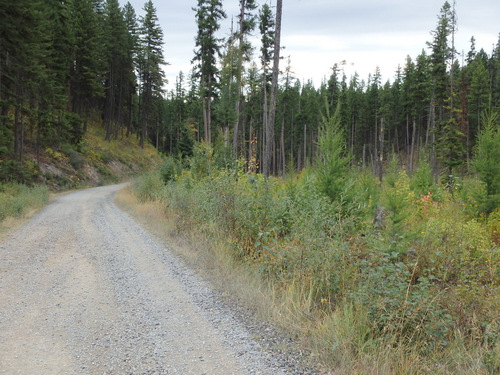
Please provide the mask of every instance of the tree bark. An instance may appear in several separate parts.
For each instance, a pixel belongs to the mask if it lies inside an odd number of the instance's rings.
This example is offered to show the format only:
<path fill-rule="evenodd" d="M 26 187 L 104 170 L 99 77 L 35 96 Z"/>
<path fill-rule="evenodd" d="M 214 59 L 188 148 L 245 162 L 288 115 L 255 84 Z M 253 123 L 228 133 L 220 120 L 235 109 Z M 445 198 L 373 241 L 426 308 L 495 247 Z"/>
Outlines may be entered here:
<path fill-rule="evenodd" d="M 235 122 L 233 132 L 233 154 L 235 158 L 237 158 L 238 148 L 238 136 L 240 121 L 241 99 L 241 81 L 243 58 L 244 28 L 246 0 L 242 0 L 244 1 L 240 1 L 240 12 L 239 29 L 238 44 L 239 42 L 238 50 L 237 63 L 236 84 L 237 96 L 235 106 Z"/>
<path fill-rule="evenodd" d="M 276 110 L 279 68 L 280 52 L 281 21 L 282 15 L 282 0 L 277 0 L 275 34 L 274 53 L 273 68 L 271 93 L 269 113 L 266 125 L 266 145 L 265 149 L 263 171 L 265 176 L 268 177 L 271 172 L 271 165 L 274 141 L 274 129 Z"/>

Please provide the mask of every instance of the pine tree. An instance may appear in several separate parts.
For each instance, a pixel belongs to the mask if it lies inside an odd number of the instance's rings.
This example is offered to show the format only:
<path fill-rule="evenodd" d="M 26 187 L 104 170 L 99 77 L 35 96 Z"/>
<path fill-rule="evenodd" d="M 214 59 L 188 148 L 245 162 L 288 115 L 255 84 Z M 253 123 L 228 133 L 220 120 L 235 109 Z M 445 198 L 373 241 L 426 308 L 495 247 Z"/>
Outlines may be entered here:
<path fill-rule="evenodd" d="M 239 108 L 239 104 L 237 103 L 237 99 L 240 94 L 238 88 L 238 83 L 236 78 L 238 74 L 238 56 L 239 52 L 233 37 L 229 37 L 225 50 L 221 57 L 220 86 L 219 100 L 215 109 L 215 115 L 222 127 L 222 131 L 224 135 L 224 142 L 226 146 L 229 142 L 229 130 L 234 123 L 234 130 L 238 129 L 236 118 L 240 116 L 236 108 Z"/>
<path fill-rule="evenodd" d="M 500 117 L 497 111 L 491 110 L 482 114 L 483 129 L 478 138 L 477 146 L 474 161 L 474 165 L 479 177 L 485 186 L 486 193 L 484 197 L 479 197 L 480 207 L 482 211 L 488 214 L 494 211 L 500 207 Z"/>
<path fill-rule="evenodd" d="M 106 0 L 104 11 L 104 34 L 105 58 L 106 64 L 104 81 L 105 89 L 105 97 L 103 115 L 105 131 L 105 139 L 110 140 L 117 137 L 117 130 L 120 124 L 121 106 L 123 101 L 122 94 L 122 86 L 120 80 L 122 65 L 126 55 L 126 36 L 127 30 L 122 11 L 119 6 L 118 0 Z"/>
<path fill-rule="evenodd" d="M 90 0 L 81 0 L 70 3 L 73 22 L 75 46 L 74 59 L 74 64 L 70 67 L 71 83 L 71 105 L 72 111 L 78 114 L 86 116 L 93 108 L 97 107 L 97 99 L 101 97 L 103 93 L 102 80 L 102 71 L 104 70 L 103 57 L 103 52 L 104 48 L 102 40 L 100 19 L 94 9 L 94 2 Z"/>
<path fill-rule="evenodd" d="M 236 34 L 236 38 L 238 41 L 236 65 L 236 89 L 235 118 L 233 133 L 233 154 L 236 158 L 238 155 L 238 136 L 240 129 L 240 117 L 242 102 L 242 86 L 243 64 L 249 61 L 252 48 L 248 38 L 255 27 L 256 16 L 252 14 L 252 11 L 256 9 L 257 6 L 255 0 L 240 0 L 240 13 L 238 16 L 238 30 Z"/>
<path fill-rule="evenodd" d="M 22 162 L 23 156 L 25 116 L 28 112 L 28 104 L 37 97 L 40 86 L 39 76 L 44 74 L 45 69 L 38 55 L 42 48 L 41 39 L 41 20 L 37 1 L 31 0 L 24 0 L 12 2 L 1 0 L 0 5 L 0 63 L 0 165 L 4 157 L 13 158 Z"/>
<path fill-rule="evenodd" d="M 491 91 L 491 99 L 490 106 L 493 107 L 500 107 L 500 34 L 499 32 L 498 40 L 493 52 L 491 58 L 489 62 L 489 70 L 491 79 L 490 83 Z"/>
<path fill-rule="evenodd" d="M 123 67 L 121 80 L 124 99 L 124 106 L 126 110 L 124 114 L 124 123 L 126 124 L 127 132 L 126 131 L 127 136 L 132 132 L 134 120 L 134 111 L 135 99 L 137 91 L 137 78 L 135 73 L 137 66 L 137 60 L 139 36 L 139 28 L 135 11 L 131 4 L 128 2 L 124 7 L 124 18 L 127 30 L 126 43 L 126 55 L 123 62 L 124 66 Z"/>
<path fill-rule="evenodd" d="M 144 9 L 145 14 L 141 21 L 141 28 L 139 60 L 139 76 L 141 85 L 140 90 L 141 97 L 140 100 L 140 144 L 143 148 L 147 137 L 147 131 L 148 125 L 154 123 L 154 115 L 157 114 L 159 100 L 162 98 L 163 88 L 165 80 L 164 73 L 161 66 L 166 64 L 163 55 L 162 47 L 163 45 L 163 33 L 161 29 L 153 2 L 150 0 L 145 3 Z"/>
<path fill-rule="evenodd" d="M 347 153 L 344 135 L 340 120 L 340 103 L 338 104 L 334 114 L 330 116 L 329 106 L 326 102 L 326 116 L 324 116 L 322 125 L 318 137 L 318 143 L 319 156 L 316 161 L 315 170 L 318 181 L 319 190 L 326 195 L 333 201 L 340 200 L 342 195 L 345 191 L 346 187 L 347 174 L 350 161 L 350 157 Z"/>
<path fill-rule="evenodd" d="M 223 41 L 215 36 L 220 27 L 219 21 L 226 17 L 221 0 L 198 0 L 197 8 L 192 8 L 196 13 L 196 19 L 198 30 L 195 40 L 195 44 L 197 48 L 193 60 L 196 64 L 195 66 L 197 78 L 200 80 L 203 114 L 204 134 L 205 144 L 211 145 L 212 100 L 217 97 L 217 81 L 219 73 L 217 65 L 217 58 L 220 54 L 221 42 Z"/>
<path fill-rule="evenodd" d="M 263 96 L 262 100 L 263 104 L 263 123 L 265 127 L 268 122 L 268 112 L 272 75 L 270 74 L 271 62 L 273 59 L 275 32 L 275 20 L 270 6 L 266 3 L 262 7 L 259 13 L 259 27 L 261 38 L 261 54 L 260 56 L 262 72 L 262 90 Z M 266 143 L 266 133 L 264 130 L 262 139 L 264 147 Z"/>
<path fill-rule="evenodd" d="M 436 30 L 431 32 L 434 37 L 433 41 L 428 44 L 432 52 L 430 56 L 433 76 L 433 87 L 430 106 L 430 110 L 429 125 L 431 137 L 431 164 L 435 177 L 437 177 L 438 169 L 436 147 L 437 136 L 441 132 L 438 125 L 444 121 L 445 113 L 445 99 L 447 95 L 448 80 L 447 69 L 447 63 L 451 55 L 451 50 L 448 44 L 448 38 L 452 31 L 452 27 L 451 23 L 452 17 L 452 12 L 450 4 L 446 1 L 441 9 Z"/>

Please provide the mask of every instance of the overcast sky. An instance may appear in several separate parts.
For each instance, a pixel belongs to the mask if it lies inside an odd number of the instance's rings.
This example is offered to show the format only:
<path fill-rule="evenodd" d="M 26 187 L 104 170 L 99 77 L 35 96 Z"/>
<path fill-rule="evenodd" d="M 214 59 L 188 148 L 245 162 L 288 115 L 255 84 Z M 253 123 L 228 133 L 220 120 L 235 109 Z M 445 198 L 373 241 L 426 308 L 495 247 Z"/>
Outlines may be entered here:
<path fill-rule="evenodd" d="M 292 70 L 301 81 L 312 79 L 317 87 L 323 78 L 330 76 L 332 65 L 346 60 L 345 70 L 348 79 L 355 70 L 364 80 L 380 66 L 383 82 L 393 77 L 399 63 L 403 68 L 407 55 L 415 59 L 422 49 L 426 49 L 426 41 L 433 41 L 430 32 L 437 27 L 439 11 L 446 0 L 351 0 L 347 1 L 325 0 L 284 0 L 282 24 L 282 56 L 290 56 Z M 171 64 L 164 68 L 169 82 L 168 89 L 172 88 L 179 71 L 188 74 L 191 69 L 190 62 L 193 56 L 195 35 L 197 30 L 193 8 L 197 5 L 197 0 L 153 0 L 164 35 L 164 54 L 166 61 Z M 456 49 L 466 54 L 470 48 L 470 37 L 475 36 L 477 49 L 484 48 L 489 55 L 497 42 L 500 30 L 500 0 L 456 0 L 456 9 L 458 20 L 458 30 L 456 36 Z M 221 27 L 221 36 L 228 36 L 230 27 L 230 19 L 238 13 L 239 0 L 223 0 L 224 8 L 228 16 Z M 145 0 L 129 0 L 138 15 L 142 15 Z M 122 7 L 127 0 L 119 0 Z M 256 45 L 256 59 L 260 45 Z M 261 5 L 267 0 L 257 0 Z M 272 0 L 271 5 L 275 5 L 276 1 Z M 255 33 L 258 39 L 258 28 Z"/>

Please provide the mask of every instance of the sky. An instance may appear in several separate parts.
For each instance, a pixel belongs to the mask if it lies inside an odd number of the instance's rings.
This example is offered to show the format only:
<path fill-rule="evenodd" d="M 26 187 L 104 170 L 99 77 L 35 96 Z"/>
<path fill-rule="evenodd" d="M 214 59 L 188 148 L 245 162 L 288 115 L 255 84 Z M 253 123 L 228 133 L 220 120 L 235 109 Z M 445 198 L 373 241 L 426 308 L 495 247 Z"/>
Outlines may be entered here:
<path fill-rule="evenodd" d="M 325 0 L 283 0 L 281 44 L 285 48 L 281 53 L 286 59 L 290 56 L 291 68 L 294 76 L 304 82 L 311 79 L 316 87 L 331 74 L 333 65 L 345 61 L 343 68 L 348 78 L 356 71 L 362 79 L 367 80 L 369 74 L 373 74 L 378 65 L 382 74 L 382 82 L 393 79 L 398 66 L 404 67 L 408 55 L 414 60 L 424 48 L 429 53 L 425 43 L 432 41 L 431 31 L 436 29 L 441 8 L 446 0 L 351 0 L 347 1 Z M 198 0 L 153 0 L 164 36 L 164 58 L 170 64 L 164 67 L 168 81 L 167 90 L 172 89 L 180 70 L 187 75 L 191 69 L 190 62 L 194 55 L 194 40 L 197 30 L 194 8 Z M 476 41 L 476 50 L 483 48 L 490 55 L 499 38 L 500 28 L 500 0 L 457 0 L 455 7 L 457 15 L 457 29 L 455 41 L 457 51 L 466 55 L 470 48 L 470 40 L 473 35 Z M 237 19 L 239 0 L 222 0 L 228 18 L 221 22 L 220 37 L 228 37 L 232 18 Z M 143 14 L 144 0 L 129 0 L 139 16 Z M 258 27 L 255 33 L 255 59 L 258 60 L 259 38 Z M 284 68 L 286 62 L 282 60 L 280 68 Z M 127 0 L 119 0 L 122 7 Z M 257 0 L 261 4 L 271 0 Z M 272 0 L 270 5 L 275 6 L 276 1 Z"/>

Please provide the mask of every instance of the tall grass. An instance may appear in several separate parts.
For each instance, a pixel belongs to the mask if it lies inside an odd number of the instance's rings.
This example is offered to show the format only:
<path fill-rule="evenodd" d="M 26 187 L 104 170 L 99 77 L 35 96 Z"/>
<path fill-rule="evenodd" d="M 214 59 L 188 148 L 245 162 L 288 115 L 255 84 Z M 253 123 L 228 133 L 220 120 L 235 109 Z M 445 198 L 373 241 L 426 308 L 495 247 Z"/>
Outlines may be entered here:
<path fill-rule="evenodd" d="M 160 173 L 149 174 L 137 182 L 135 189 L 141 200 L 161 204 L 172 226 L 171 231 L 204 240 L 197 252 L 213 258 L 212 266 L 217 267 L 217 259 L 226 259 L 223 267 L 237 267 L 262 285 L 261 304 L 265 304 L 268 316 L 301 338 L 334 373 L 401 374 L 494 374 L 500 372 L 500 254 L 498 238 L 499 210 L 486 217 L 476 216 L 476 204 L 467 186 L 478 186 L 468 181 L 456 185 L 454 195 L 438 185 L 429 186 L 425 166 L 412 177 L 397 169 L 387 175 L 380 186 L 368 172 L 352 169 L 346 176 L 345 190 L 335 199 L 323 193 L 313 169 L 283 180 L 245 173 L 236 166 L 228 169 L 216 168 L 211 162 L 210 153 L 198 153 L 192 160 L 198 167 L 194 170 L 176 171 L 175 178 L 162 179 Z M 383 220 L 374 227 L 373 220 L 376 205 L 383 208 Z"/>
<path fill-rule="evenodd" d="M 0 221 L 2 221 L 8 217 L 20 217 L 24 215 L 28 212 L 33 209 L 39 208 L 45 204 L 48 200 L 49 192 L 47 187 L 43 186 L 39 186 L 29 187 L 25 185 L 13 183 L 9 183 L 7 184 L 0 184 Z"/>

